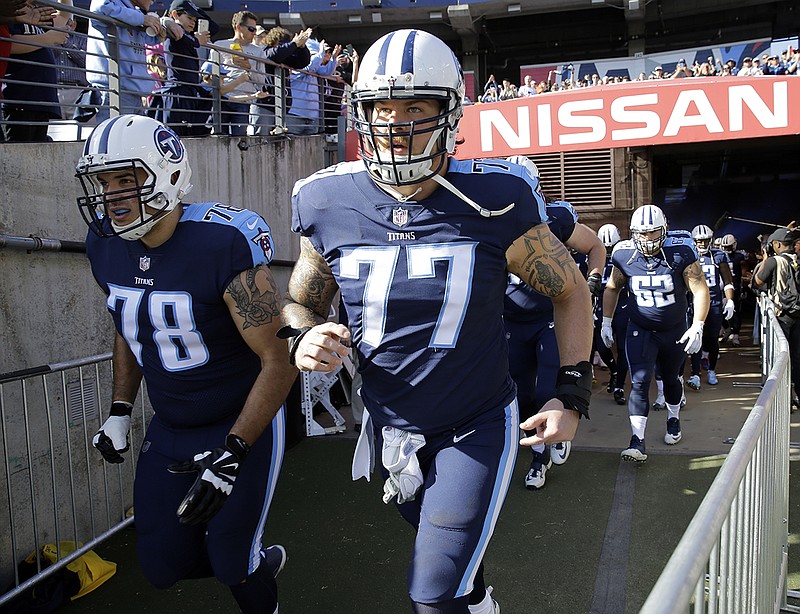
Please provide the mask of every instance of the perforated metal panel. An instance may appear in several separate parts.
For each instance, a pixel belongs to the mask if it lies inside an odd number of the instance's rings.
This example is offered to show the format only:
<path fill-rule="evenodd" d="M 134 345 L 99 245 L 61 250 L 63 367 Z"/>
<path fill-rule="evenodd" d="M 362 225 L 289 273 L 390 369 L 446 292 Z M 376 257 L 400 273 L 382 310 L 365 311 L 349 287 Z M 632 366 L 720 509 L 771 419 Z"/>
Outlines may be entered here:
<path fill-rule="evenodd" d="M 595 211 L 615 208 L 612 157 L 612 150 L 599 150 L 597 151 L 569 152 L 535 155 L 529 156 L 539 168 L 541 187 L 550 200 L 566 200 L 577 208 Z"/>
<path fill-rule="evenodd" d="M 69 417 L 70 425 L 75 426 L 87 421 L 97 420 L 98 414 L 97 393 L 94 381 L 89 379 L 84 379 L 82 386 L 80 381 L 68 382 L 66 386 L 67 398 L 67 406 Z"/>

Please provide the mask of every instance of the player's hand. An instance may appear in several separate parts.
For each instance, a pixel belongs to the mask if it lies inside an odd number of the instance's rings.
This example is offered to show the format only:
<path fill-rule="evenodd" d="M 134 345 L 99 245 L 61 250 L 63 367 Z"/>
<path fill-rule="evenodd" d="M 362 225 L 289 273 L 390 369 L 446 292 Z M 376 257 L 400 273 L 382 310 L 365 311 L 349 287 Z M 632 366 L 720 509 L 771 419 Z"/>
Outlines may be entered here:
<path fill-rule="evenodd" d="M 613 336 L 613 330 L 612 326 L 613 318 L 605 316 L 604 315 L 601 327 L 601 338 L 603 342 L 606 346 L 610 348 L 613 344 L 614 339 Z"/>
<path fill-rule="evenodd" d="M 346 326 L 333 322 L 326 322 L 314 327 L 305 334 L 298 345 L 295 355 L 295 364 L 302 371 L 315 371 L 330 372 L 342 365 L 342 356 L 350 356 L 351 333 Z"/>
<path fill-rule="evenodd" d="M 700 351 L 702 344 L 702 340 L 704 324 L 702 321 L 694 321 L 689 328 L 677 342 L 679 344 L 684 344 L 684 351 L 690 355 Z"/>
<path fill-rule="evenodd" d="M 540 411 L 520 424 L 521 429 L 527 431 L 535 431 L 535 435 L 520 439 L 520 445 L 529 446 L 545 443 L 545 444 L 571 441 L 574 437 L 578 427 L 580 415 L 577 411 L 566 409 L 559 399 L 552 399 L 544 405 Z"/>
<path fill-rule="evenodd" d="M 243 459 L 227 446 L 223 446 L 195 455 L 193 460 L 171 465 L 169 471 L 176 474 L 197 472 L 198 477 L 177 509 L 177 515 L 181 524 L 194 525 L 207 523 L 220 509 L 231 493 Z"/>
<path fill-rule="evenodd" d="M 130 403 L 119 401 L 112 402 L 111 414 L 92 439 L 93 446 L 99 450 L 105 460 L 110 463 L 116 464 L 124 462 L 124 458 L 121 454 L 129 450 L 129 441 L 128 436 L 130 429 L 132 407 Z"/>
<path fill-rule="evenodd" d="M 729 298 L 724 299 L 723 311 L 723 315 L 725 320 L 730 320 L 733 316 L 735 312 L 735 305 L 733 300 Z"/>
<path fill-rule="evenodd" d="M 593 273 L 588 276 L 587 280 L 587 284 L 592 295 L 596 297 L 601 296 L 603 291 L 602 284 L 602 278 L 601 274 L 597 273 Z"/>

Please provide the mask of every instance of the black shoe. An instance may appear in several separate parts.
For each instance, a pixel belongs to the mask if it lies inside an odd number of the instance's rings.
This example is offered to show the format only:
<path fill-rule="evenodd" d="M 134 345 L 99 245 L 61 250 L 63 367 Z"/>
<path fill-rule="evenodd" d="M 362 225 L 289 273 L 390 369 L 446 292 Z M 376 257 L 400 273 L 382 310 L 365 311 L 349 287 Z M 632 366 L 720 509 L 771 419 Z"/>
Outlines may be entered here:
<path fill-rule="evenodd" d="M 621 458 L 625 461 L 632 461 L 638 463 L 644 463 L 647 459 L 644 441 L 633 435 L 630 441 L 629 447 L 621 452 Z"/>
<path fill-rule="evenodd" d="M 615 402 L 619 405 L 624 405 L 626 402 L 625 391 L 621 388 L 615 388 L 613 392 L 613 397 Z"/>
<path fill-rule="evenodd" d="M 609 380 L 607 384 L 607 393 L 612 393 L 615 389 L 616 373 L 612 371 L 611 373 L 610 371 L 610 376 Z"/>
<path fill-rule="evenodd" d="M 287 553 L 284 547 L 276 544 L 262 549 L 261 554 L 263 560 L 272 573 L 273 577 L 277 578 L 278 574 L 282 571 L 288 559 Z"/>

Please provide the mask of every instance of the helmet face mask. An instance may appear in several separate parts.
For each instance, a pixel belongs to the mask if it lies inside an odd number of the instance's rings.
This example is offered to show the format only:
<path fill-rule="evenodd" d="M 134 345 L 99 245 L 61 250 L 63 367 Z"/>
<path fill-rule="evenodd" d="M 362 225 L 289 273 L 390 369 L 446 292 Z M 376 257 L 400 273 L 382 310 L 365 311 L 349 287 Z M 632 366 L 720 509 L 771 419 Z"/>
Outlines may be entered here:
<path fill-rule="evenodd" d="M 191 188 L 191 172 L 182 143 L 175 133 L 163 124 L 149 117 L 133 115 L 123 115 L 106 120 L 98 125 L 87 140 L 75 171 L 85 195 L 77 199 L 78 208 L 84 220 L 92 231 L 100 237 L 120 237 L 127 240 L 141 239 L 171 211 L 175 209 Z M 108 190 L 108 178 L 130 175 L 134 184 L 129 188 Z M 113 211 L 127 209 L 133 213 L 132 220 L 122 224 L 115 222 Z"/>
<path fill-rule="evenodd" d="M 377 41 L 368 49 L 360 63 L 358 77 L 352 88 L 354 126 L 359 137 L 361 156 L 373 179 L 380 183 L 397 186 L 418 184 L 438 174 L 446 162 L 447 155 L 453 152 L 464 96 L 464 82 L 460 65 L 449 47 L 435 36 L 421 30 L 400 30 L 386 35 Z M 394 105 L 413 100 L 435 101 L 439 106 L 438 112 L 413 121 L 393 122 L 375 112 L 381 101 L 393 101 Z M 399 154 L 389 144 L 398 141 L 402 142 L 404 151 Z"/>
<path fill-rule="evenodd" d="M 660 252 L 667 237 L 667 220 L 660 208 L 654 205 L 644 205 L 635 210 L 632 216 L 630 227 L 632 240 L 637 250 L 645 256 L 652 257 Z"/>

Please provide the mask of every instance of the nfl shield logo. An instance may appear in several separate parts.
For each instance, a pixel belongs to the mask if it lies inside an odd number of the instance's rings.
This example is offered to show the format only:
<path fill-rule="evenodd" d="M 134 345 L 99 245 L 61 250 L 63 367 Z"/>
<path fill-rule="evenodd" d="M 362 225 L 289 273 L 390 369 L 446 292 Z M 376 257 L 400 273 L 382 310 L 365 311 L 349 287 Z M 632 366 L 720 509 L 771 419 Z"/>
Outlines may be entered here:
<path fill-rule="evenodd" d="M 392 210 L 392 221 L 396 226 L 401 227 L 405 226 L 408 222 L 408 210 L 399 207 Z"/>
<path fill-rule="evenodd" d="M 146 256 L 141 256 L 140 259 L 139 263 L 139 267 L 143 272 L 147 271 L 150 267 L 150 257 Z"/>

